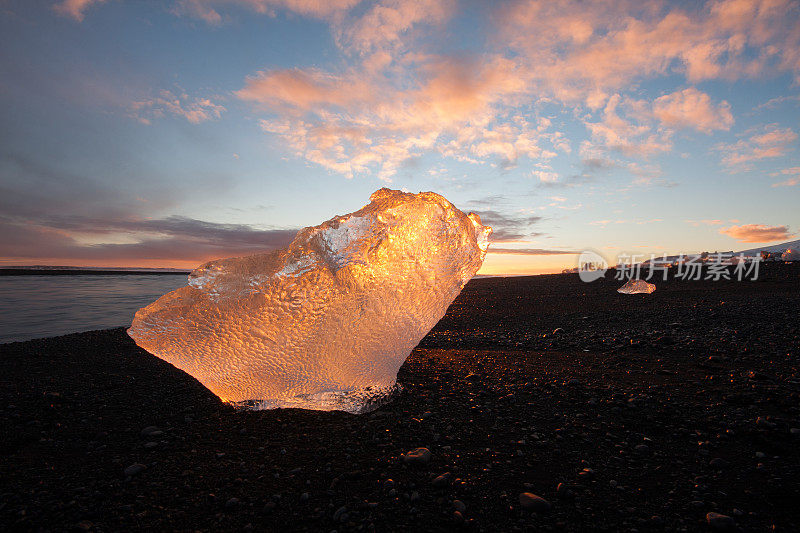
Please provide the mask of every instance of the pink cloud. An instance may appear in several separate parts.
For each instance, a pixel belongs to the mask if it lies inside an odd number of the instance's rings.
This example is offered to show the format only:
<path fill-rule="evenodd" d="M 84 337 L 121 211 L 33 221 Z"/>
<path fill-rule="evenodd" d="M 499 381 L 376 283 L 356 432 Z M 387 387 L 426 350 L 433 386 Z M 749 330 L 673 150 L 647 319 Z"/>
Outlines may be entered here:
<path fill-rule="evenodd" d="M 770 226 L 758 224 L 745 224 L 747 225 L 733 226 L 720 229 L 719 233 L 733 238 L 741 242 L 755 243 L 770 242 L 790 239 L 793 235 L 789 233 L 788 226 Z"/>
<path fill-rule="evenodd" d="M 517 52 L 530 74 L 530 81 L 563 101 L 582 101 L 591 108 L 598 109 L 608 96 L 642 79 L 679 73 L 692 82 L 708 79 L 754 77 L 774 69 L 798 72 L 800 35 L 793 28 L 799 6 L 788 0 L 751 1 L 731 0 L 682 7 L 655 0 L 640 2 L 628 0 L 611 3 L 574 1 L 556 2 L 539 2 L 530 0 L 511 4 L 502 9 L 498 21 L 498 33 Z"/>
<path fill-rule="evenodd" d="M 220 12 L 223 8 L 234 7 L 245 8 L 264 15 L 273 16 L 277 10 L 284 10 L 319 19 L 329 19 L 340 15 L 361 2 L 361 0 L 177 0 L 174 12 L 179 15 L 186 15 L 199 18 L 212 25 L 217 25 L 223 22 L 224 17 Z"/>
<path fill-rule="evenodd" d="M 58 13 L 64 16 L 70 17 L 79 22 L 83 21 L 85 16 L 84 11 L 90 7 L 91 5 L 105 2 L 105 0 L 62 0 L 62 1 L 53 5 L 53 9 Z"/>
<path fill-rule="evenodd" d="M 144 124 L 150 124 L 152 120 L 162 118 L 168 114 L 182 117 L 191 123 L 196 124 L 206 121 L 220 118 L 225 109 L 222 105 L 216 104 L 207 98 L 191 97 L 185 93 L 176 94 L 168 90 L 162 90 L 158 96 L 133 102 L 130 106 L 132 116 Z"/>
<path fill-rule="evenodd" d="M 780 157 L 784 155 L 792 148 L 792 144 L 798 139 L 798 135 L 790 128 L 782 128 L 775 124 L 771 124 L 764 127 L 761 133 L 752 134 L 748 139 L 742 139 L 732 144 L 719 144 L 714 148 L 723 153 L 722 163 L 733 171 L 747 170 L 751 168 L 752 163 L 760 160 Z"/>
<path fill-rule="evenodd" d="M 455 12 L 456 0 L 384 0 L 373 5 L 366 13 L 347 24 L 341 25 L 338 32 L 340 42 L 346 46 L 362 51 L 368 51 L 394 44 L 401 40 L 403 35 L 411 30 L 413 26 L 421 23 L 437 25 L 447 21 Z"/>
<path fill-rule="evenodd" d="M 670 132 L 666 131 L 658 132 L 653 132 L 648 125 L 630 121 L 620 115 L 618 109 L 623 99 L 618 93 L 609 98 L 604 110 L 602 120 L 598 122 L 585 122 L 587 129 L 591 132 L 593 141 L 611 149 L 630 156 L 648 157 L 658 153 L 667 151 L 671 149 Z"/>
<path fill-rule="evenodd" d="M 800 184 L 800 167 L 793 167 L 784 169 L 779 172 L 771 173 L 771 177 L 783 175 L 793 176 L 784 181 L 772 184 L 772 187 L 793 186 Z"/>
<path fill-rule="evenodd" d="M 712 225 L 710 226 L 718 225 L 722 225 L 724 221 L 717 219 L 706 219 L 702 220 L 687 220 L 686 222 L 691 225 L 697 227 L 701 225 Z"/>
<path fill-rule="evenodd" d="M 730 110 L 730 105 L 724 101 L 717 105 L 713 104 L 709 95 L 694 88 L 688 88 L 681 91 L 659 97 L 653 102 L 653 115 L 666 126 L 679 127 L 690 127 L 705 133 L 710 133 L 714 130 L 729 130 L 733 124 L 734 120 Z"/>

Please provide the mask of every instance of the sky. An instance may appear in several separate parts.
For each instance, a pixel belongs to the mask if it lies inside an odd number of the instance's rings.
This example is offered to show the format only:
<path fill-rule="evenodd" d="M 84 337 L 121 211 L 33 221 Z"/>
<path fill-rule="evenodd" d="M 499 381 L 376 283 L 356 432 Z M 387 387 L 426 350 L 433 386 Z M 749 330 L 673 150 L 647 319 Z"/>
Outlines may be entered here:
<path fill-rule="evenodd" d="M 594 249 L 614 265 L 620 256 L 740 250 L 797 239 L 800 231 L 800 2 L 779 0 L 663 1 L 297 0 L 0 0 L 0 264 L 168 267 L 192 268 L 210 259 L 257 253 L 287 244 L 297 230 L 361 208 L 377 188 L 439 192 L 464 212 L 477 212 L 495 231 L 481 274 L 550 273 L 577 265 L 577 252 Z"/>

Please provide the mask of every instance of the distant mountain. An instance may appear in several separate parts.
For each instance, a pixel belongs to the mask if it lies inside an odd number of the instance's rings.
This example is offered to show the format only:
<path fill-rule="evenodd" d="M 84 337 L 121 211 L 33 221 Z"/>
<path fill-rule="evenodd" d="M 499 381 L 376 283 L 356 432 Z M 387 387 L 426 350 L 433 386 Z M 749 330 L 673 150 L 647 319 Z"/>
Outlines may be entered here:
<path fill-rule="evenodd" d="M 709 255 L 712 260 L 718 252 L 724 255 L 721 257 L 743 255 L 746 257 L 752 257 L 759 256 L 761 251 L 774 252 L 783 252 L 788 249 L 800 251 L 800 239 L 779 244 L 754 248 L 737 252 L 731 251 L 708 251 Z M 669 261 L 673 262 L 678 260 L 682 257 L 679 255 L 673 255 L 664 257 L 656 255 L 656 261 Z M 641 264 L 650 264 L 650 259 L 642 260 Z M 688 256 L 696 255 L 698 254 L 688 254 Z"/>
<path fill-rule="evenodd" d="M 761 251 L 774 252 L 782 252 L 788 249 L 800 250 L 800 240 L 796 240 L 775 245 L 763 246 L 738 252 L 734 255 L 742 254 L 746 256 L 752 256 L 759 255 Z"/>

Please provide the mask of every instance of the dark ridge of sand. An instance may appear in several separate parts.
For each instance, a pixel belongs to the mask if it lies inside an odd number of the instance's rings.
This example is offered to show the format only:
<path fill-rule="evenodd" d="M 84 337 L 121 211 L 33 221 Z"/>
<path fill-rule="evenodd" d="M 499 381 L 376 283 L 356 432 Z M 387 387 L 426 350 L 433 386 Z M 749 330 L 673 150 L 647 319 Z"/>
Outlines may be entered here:
<path fill-rule="evenodd" d="M 398 376 L 405 390 L 392 402 L 366 416 L 296 410 L 234 412 L 192 378 L 136 347 L 121 328 L 0 346 L 0 528 L 8 530 L 90 530 L 443 531 L 460 528 L 471 531 L 707 531 L 707 512 L 722 513 L 736 522 L 730 531 L 800 531 L 800 326 L 800 265 L 762 265 L 759 282 L 658 282 L 655 294 L 630 296 L 615 293 L 621 282 L 608 279 L 585 285 L 573 275 L 478 279 L 470 282 L 443 319 L 411 355 Z M 551 502 L 547 513 L 521 509 L 519 494 L 532 492 Z M 427 466 L 407 466 L 400 455 L 423 445 L 433 453 Z"/>

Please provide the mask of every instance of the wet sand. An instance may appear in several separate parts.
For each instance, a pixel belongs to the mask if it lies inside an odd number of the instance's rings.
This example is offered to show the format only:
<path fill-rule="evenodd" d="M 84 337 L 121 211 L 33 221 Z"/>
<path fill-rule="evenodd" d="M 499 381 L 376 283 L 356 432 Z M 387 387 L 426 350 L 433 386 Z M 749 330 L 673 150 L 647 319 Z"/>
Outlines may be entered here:
<path fill-rule="evenodd" d="M 476 279 L 470 282 L 443 319 L 412 353 L 398 376 L 404 390 L 390 403 L 367 415 L 290 410 L 237 412 L 225 405 L 189 376 L 138 348 L 120 328 L 0 346 L 0 528 L 8 530 L 157 530 L 374 531 L 451 530 L 491 531 L 586 530 L 613 531 L 800 530 L 800 325 L 800 265 L 762 265 L 759 281 L 655 281 L 659 289 L 651 295 L 622 295 L 615 292 L 622 282 L 609 279 L 584 285 L 576 275 Z M 407 464 L 402 454 L 419 447 L 431 450 L 427 464 Z M 519 494 L 534 493 L 550 503 L 522 508 Z"/>

